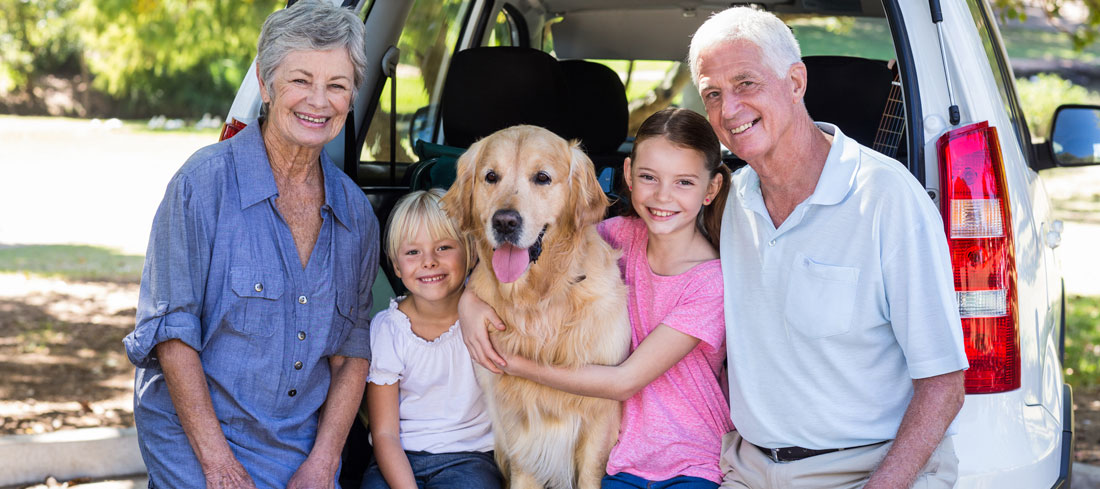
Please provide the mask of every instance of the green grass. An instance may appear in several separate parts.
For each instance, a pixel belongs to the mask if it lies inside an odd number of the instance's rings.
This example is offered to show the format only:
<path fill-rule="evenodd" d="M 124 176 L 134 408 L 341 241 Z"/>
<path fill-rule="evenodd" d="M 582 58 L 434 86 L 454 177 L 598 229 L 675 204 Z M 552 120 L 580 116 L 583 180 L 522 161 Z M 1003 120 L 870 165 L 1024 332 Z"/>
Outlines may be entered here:
<path fill-rule="evenodd" d="M 1001 33 L 1005 44 L 1005 48 L 1010 58 L 1029 59 L 1070 60 L 1091 63 L 1096 63 L 1100 58 L 1100 43 L 1095 43 L 1080 51 L 1075 50 L 1072 42 L 1068 36 L 1059 32 L 1046 31 L 1016 27 L 1001 27 Z"/>
<path fill-rule="evenodd" d="M 1070 296 L 1067 300 L 1066 313 L 1065 378 L 1075 389 L 1083 387 L 1100 385 L 1100 297 Z"/>
<path fill-rule="evenodd" d="M 0 248 L 0 273 L 18 273 L 59 278 L 75 281 L 101 281 L 135 283 L 140 281 L 144 256 L 126 255 L 107 248 L 83 245 L 27 245 Z"/>

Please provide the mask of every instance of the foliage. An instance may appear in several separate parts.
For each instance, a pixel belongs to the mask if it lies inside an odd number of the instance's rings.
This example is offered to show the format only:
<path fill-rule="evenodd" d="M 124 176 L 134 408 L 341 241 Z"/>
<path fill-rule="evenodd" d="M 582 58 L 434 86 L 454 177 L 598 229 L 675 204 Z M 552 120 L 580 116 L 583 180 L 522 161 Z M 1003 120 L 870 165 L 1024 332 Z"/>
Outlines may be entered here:
<path fill-rule="evenodd" d="M 1075 49 L 1080 50 L 1096 41 L 1100 30 L 1100 0 L 991 0 L 992 5 L 1000 12 L 1002 19 L 1026 20 L 1026 8 L 1030 6 L 1038 7 L 1043 13 L 1049 24 L 1065 34 L 1072 40 Z M 1080 26 L 1067 26 L 1061 19 L 1063 9 L 1070 5 L 1077 8 L 1082 7 L 1088 11 L 1085 20 Z"/>
<path fill-rule="evenodd" d="M 1050 126 L 1055 109 L 1060 105 L 1065 104 L 1077 103 L 1100 104 L 1100 94 L 1088 90 L 1084 87 L 1077 85 L 1054 74 L 1042 73 L 1029 78 L 1017 80 L 1017 89 L 1032 137 L 1046 139 L 1050 133 Z"/>
<path fill-rule="evenodd" d="M 281 3 L 274 0 L 242 0 L 230 2 L 215 0 L 192 0 L 185 2 L 162 0 L 84 0 L 75 14 L 86 61 L 95 78 L 95 86 L 129 105 L 133 109 L 151 105 L 168 114 L 214 112 L 224 110 L 235 93 L 255 52 L 255 44 L 263 20 Z"/>
<path fill-rule="evenodd" d="M 1076 388 L 1100 385 L 1100 326 L 1100 297 L 1071 296 L 1067 298 L 1066 323 L 1065 358 L 1064 364 L 1066 381 Z"/>
<path fill-rule="evenodd" d="M 0 29 L 0 96 L 22 88 L 27 89 L 32 75 L 41 71 L 55 70 L 63 65 L 72 63 L 79 53 L 76 31 L 71 20 L 71 14 L 77 6 L 79 0 L 41 0 L 32 2 L 25 0 L 0 0 Z"/>
<path fill-rule="evenodd" d="M 54 277 L 76 281 L 104 281 L 137 283 L 140 279 L 144 256 L 125 255 L 110 249 L 95 246 L 81 245 L 28 245 L 0 248 L 0 273 L 21 273 Z"/>

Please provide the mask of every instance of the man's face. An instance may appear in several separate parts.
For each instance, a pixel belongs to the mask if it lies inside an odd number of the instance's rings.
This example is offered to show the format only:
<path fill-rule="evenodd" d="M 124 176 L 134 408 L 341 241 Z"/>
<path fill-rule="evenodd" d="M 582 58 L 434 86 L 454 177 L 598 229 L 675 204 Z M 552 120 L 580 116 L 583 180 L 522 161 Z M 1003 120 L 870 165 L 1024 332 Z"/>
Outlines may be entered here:
<path fill-rule="evenodd" d="M 772 153 L 784 140 L 798 109 L 805 84 L 805 71 L 800 62 L 792 67 L 785 77 L 778 77 L 772 68 L 764 62 L 761 49 L 750 41 L 740 40 L 713 45 L 700 54 L 698 86 L 711 125 L 722 144 L 737 156 L 751 163 Z"/>

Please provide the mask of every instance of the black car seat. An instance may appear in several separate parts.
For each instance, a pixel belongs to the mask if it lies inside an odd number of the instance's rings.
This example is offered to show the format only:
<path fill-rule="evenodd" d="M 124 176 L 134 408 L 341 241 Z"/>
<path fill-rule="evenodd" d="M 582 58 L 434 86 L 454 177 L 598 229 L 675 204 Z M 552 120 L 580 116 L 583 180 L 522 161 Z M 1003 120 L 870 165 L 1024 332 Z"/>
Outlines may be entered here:
<path fill-rule="evenodd" d="M 807 90 L 804 96 L 806 107 L 813 120 L 835 124 L 847 135 L 855 139 L 865 146 L 872 147 L 887 103 L 894 74 L 885 61 L 843 56 L 807 56 L 802 59 L 807 68 Z M 901 142 L 901 153 L 905 150 L 903 138 Z M 900 127 L 898 132 L 904 132 L 904 127 Z"/>

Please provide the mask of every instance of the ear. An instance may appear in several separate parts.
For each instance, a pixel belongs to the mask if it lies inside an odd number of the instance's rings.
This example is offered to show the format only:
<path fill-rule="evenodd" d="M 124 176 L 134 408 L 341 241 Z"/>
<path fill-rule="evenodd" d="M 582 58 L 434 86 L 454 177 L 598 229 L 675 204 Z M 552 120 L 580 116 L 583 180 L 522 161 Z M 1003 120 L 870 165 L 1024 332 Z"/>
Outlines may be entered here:
<path fill-rule="evenodd" d="M 716 196 L 722 187 L 725 177 L 722 172 L 716 172 L 716 173 L 709 182 L 706 194 L 706 198 L 708 202 L 713 202 Z"/>
<path fill-rule="evenodd" d="M 571 157 L 570 167 L 573 172 L 571 184 L 574 202 L 574 224 L 576 230 L 588 225 L 594 225 L 598 223 L 604 218 L 609 202 L 607 198 L 599 184 L 592 162 L 580 148 L 578 141 L 571 141 L 570 145 Z"/>
<path fill-rule="evenodd" d="M 788 79 L 791 83 L 792 95 L 796 102 L 800 102 L 803 98 L 805 94 L 807 85 L 808 77 L 806 66 L 803 62 L 799 61 L 791 65 L 788 71 Z"/>
<path fill-rule="evenodd" d="M 624 159 L 623 170 L 623 175 L 624 183 L 628 188 L 632 188 L 632 161 L 629 156 Z"/>
<path fill-rule="evenodd" d="M 473 191 L 477 165 L 480 159 L 480 154 L 485 144 L 485 138 L 474 143 L 457 161 L 456 179 L 440 201 L 444 212 L 455 221 L 460 231 L 464 233 L 469 233 L 473 231 L 476 218 L 473 214 Z"/>
<path fill-rule="evenodd" d="M 261 75 L 259 65 L 256 68 L 255 74 L 259 85 L 261 98 L 262 103 L 270 103 L 271 99 L 270 95 L 267 91 L 267 88 Z"/>

